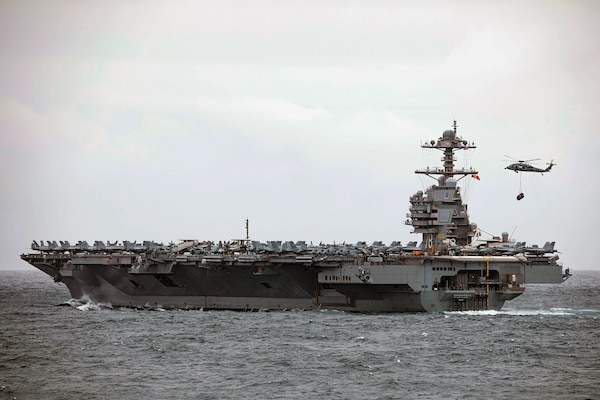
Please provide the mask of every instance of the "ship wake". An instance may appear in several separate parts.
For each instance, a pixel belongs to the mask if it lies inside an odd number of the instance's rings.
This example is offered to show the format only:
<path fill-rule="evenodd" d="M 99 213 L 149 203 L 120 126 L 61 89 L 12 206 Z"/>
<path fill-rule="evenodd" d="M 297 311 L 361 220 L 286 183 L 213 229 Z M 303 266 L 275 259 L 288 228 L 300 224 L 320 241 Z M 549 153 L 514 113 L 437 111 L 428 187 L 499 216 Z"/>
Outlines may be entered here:
<path fill-rule="evenodd" d="M 476 311 L 450 311 L 442 313 L 447 317 L 452 316 L 468 315 L 469 316 L 589 316 L 600 317 L 600 310 L 592 309 L 580 309 L 562 308 L 558 307 L 556 308 L 538 310 L 502 310 L 498 311 L 494 310 Z"/>

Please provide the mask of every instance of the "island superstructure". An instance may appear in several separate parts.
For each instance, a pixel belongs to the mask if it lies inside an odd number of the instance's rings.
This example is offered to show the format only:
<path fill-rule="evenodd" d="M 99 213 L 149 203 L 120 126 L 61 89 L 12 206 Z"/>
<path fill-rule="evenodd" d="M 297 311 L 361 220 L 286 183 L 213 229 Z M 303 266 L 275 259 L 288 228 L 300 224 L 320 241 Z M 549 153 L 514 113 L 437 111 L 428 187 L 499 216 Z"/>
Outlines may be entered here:
<path fill-rule="evenodd" d="M 479 175 L 477 170 L 455 168 L 455 152 L 476 147 L 457 135 L 457 126 L 454 122 L 453 129 L 444 131 L 441 137 L 421 147 L 441 150 L 443 166 L 414 171 L 434 179 L 435 184 L 410 196 L 410 212 L 406 221 L 422 239 L 404 245 L 400 242 L 315 245 L 304 242 L 280 241 L 258 242 L 249 239 L 222 241 L 183 240 L 176 244 L 165 245 L 151 241 L 105 243 L 97 240 L 92 246 L 83 240 L 72 246 L 68 241 L 32 242 L 33 253 L 20 255 L 22 259 L 66 285 L 72 297 L 114 306 L 246 310 L 327 309 L 360 312 L 429 312 L 501 309 L 504 303 L 524 293 L 524 283 L 562 283 L 569 275 L 568 268 L 564 271 L 552 241 L 540 247 L 510 240 L 507 235 L 483 241 L 476 224 L 470 222 L 467 205 L 463 203 L 459 181 L 464 178 Z"/>

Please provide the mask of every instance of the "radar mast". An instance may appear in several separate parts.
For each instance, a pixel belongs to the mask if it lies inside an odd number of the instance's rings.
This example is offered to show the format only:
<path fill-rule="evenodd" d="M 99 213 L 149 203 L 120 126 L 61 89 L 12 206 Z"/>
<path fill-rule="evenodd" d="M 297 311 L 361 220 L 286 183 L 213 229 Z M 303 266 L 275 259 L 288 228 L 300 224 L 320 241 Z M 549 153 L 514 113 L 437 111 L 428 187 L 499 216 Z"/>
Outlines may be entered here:
<path fill-rule="evenodd" d="M 428 188 L 425 193 L 419 191 L 409 198 L 411 204 L 406 224 L 413 227 L 413 233 L 421 233 L 423 237 L 422 248 L 424 252 L 432 254 L 446 254 L 457 246 L 464 246 L 470 243 L 477 225 L 470 224 L 466 204 L 463 204 L 457 181 L 468 175 L 477 176 L 478 172 L 473 169 L 455 168 L 455 161 L 454 152 L 458 150 L 466 150 L 475 148 L 474 144 L 457 136 L 457 124 L 455 120 L 451 129 L 444 131 L 442 136 L 421 146 L 425 149 L 438 149 L 443 151 L 443 167 L 438 167 L 416 170 L 415 174 L 423 174 L 437 180 L 437 183 Z M 461 176 L 457 179 L 453 177 Z"/>
<path fill-rule="evenodd" d="M 447 130 L 443 132 L 442 136 L 437 139 L 421 145 L 425 149 L 438 149 L 444 152 L 441 160 L 443 163 L 443 167 L 438 167 L 416 170 L 415 174 L 423 174 L 435 179 L 440 179 L 435 177 L 437 175 L 444 178 L 443 181 L 456 175 L 462 175 L 459 180 L 468 175 L 477 175 L 478 171 L 471 169 L 455 169 L 455 162 L 454 151 L 461 150 L 475 149 L 476 147 L 473 142 L 469 145 L 468 141 L 463 139 L 457 135 L 457 123 L 453 120 L 452 130 Z"/>

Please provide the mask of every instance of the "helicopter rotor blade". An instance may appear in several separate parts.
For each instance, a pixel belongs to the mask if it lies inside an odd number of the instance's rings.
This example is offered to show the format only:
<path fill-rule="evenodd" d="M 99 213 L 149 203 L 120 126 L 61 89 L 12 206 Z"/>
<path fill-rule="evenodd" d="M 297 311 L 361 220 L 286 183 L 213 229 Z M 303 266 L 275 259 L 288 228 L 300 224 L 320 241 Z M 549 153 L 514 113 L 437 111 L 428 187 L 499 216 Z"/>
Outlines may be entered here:
<path fill-rule="evenodd" d="M 508 158 L 511 160 L 503 160 L 506 161 L 511 162 L 526 163 L 540 160 L 540 158 L 530 159 L 524 160 L 515 158 L 511 156 L 506 155 L 504 156 Z"/>

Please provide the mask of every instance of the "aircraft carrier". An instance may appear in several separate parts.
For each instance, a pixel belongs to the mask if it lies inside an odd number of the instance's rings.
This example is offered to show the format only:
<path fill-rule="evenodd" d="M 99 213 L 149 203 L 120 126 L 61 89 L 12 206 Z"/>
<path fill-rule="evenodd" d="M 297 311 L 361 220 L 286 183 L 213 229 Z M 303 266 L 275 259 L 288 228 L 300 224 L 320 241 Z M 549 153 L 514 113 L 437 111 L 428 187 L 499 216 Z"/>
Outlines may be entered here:
<path fill-rule="evenodd" d="M 524 283 L 560 283 L 569 277 L 569 269 L 563 269 L 552 241 L 540 247 L 510 240 L 507 233 L 483 241 L 476 224 L 470 222 L 466 204 L 462 202 L 460 179 L 478 177 L 476 169 L 455 168 L 455 152 L 476 147 L 458 136 L 455 122 L 452 129 L 444 131 L 441 137 L 421 145 L 425 149 L 435 149 L 442 152 L 442 166 L 414 171 L 433 179 L 433 185 L 412 195 L 406 222 L 422 240 L 404 244 L 399 242 L 316 245 L 299 242 L 270 241 L 265 243 L 249 240 L 246 220 L 246 239 L 223 242 L 187 240 L 167 245 L 150 241 L 139 243 L 126 241 L 113 243 L 98 241 L 91 245 L 83 240 L 73 245 L 66 241 L 33 242 L 31 254 L 22 254 L 21 258 L 68 287 L 72 297 L 117 307 L 252 310 L 326 309 L 359 312 L 431 312 L 481 310 L 500 310 L 505 302 L 525 293 Z"/>

